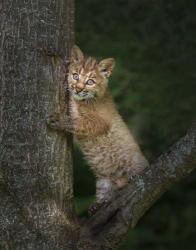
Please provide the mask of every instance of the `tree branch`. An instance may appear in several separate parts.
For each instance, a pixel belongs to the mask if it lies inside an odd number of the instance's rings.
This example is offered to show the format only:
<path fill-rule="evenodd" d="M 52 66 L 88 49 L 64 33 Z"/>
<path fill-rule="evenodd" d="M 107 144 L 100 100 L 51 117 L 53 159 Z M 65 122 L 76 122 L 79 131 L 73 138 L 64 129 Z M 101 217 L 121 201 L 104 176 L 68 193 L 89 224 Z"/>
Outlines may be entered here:
<path fill-rule="evenodd" d="M 196 123 L 194 123 L 192 127 L 188 130 L 186 135 L 170 148 L 167 152 L 163 154 L 152 164 L 147 168 L 126 187 L 118 192 L 115 198 L 111 203 L 104 206 L 93 216 L 86 222 L 82 229 L 81 238 L 88 231 L 93 242 L 101 242 L 102 249 L 115 249 L 120 243 L 125 236 L 129 228 L 133 228 L 142 216 L 155 202 L 159 197 L 171 187 L 174 183 L 187 176 L 190 172 L 196 168 Z"/>

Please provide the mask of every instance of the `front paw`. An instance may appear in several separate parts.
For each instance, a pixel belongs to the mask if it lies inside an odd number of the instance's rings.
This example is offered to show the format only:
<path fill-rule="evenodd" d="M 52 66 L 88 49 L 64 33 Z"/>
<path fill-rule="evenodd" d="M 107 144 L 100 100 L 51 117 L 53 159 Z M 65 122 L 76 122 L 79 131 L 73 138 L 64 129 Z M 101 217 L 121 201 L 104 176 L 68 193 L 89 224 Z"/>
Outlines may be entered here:
<path fill-rule="evenodd" d="M 53 113 L 47 116 L 46 118 L 46 122 L 48 126 L 49 127 L 55 130 L 62 130 L 62 125 L 60 121 L 60 114 L 55 112 L 56 113 Z"/>

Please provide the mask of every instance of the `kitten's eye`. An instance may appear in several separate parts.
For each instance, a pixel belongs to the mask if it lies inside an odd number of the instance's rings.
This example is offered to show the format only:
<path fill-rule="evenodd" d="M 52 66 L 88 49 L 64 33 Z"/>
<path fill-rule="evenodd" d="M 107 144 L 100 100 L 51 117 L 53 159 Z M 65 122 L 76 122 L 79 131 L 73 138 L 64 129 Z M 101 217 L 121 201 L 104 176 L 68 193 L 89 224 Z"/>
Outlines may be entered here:
<path fill-rule="evenodd" d="M 96 82 L 94 80 L 90 79 L 88 80 L 87 80 L 86 84 L 91 85 L 92 85 Z"/>
<path fill-rule="evenodd" d="M 79 80 L 79 75 L 76 73 L 73 74 L 73 79 L 75 80 Z"/>

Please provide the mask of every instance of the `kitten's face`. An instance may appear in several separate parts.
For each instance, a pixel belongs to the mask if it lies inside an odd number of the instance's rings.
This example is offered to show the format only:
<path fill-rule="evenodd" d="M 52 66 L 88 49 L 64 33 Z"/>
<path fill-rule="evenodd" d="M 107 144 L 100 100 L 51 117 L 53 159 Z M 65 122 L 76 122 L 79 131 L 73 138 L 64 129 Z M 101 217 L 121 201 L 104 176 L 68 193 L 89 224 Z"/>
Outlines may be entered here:
<path fill-rule="evenodd" d="M 85 58 L 83 54 L 77 46 L 73 46 L 71 53 L 71 62 L 69 68 L 68 82 L 70 91 L 73 96 L 75 100 L 80 101 L 84 100 L 93 99 L 103 96 L 107 88 L 108 78 L 110 75 L 114 66 L 114 59 L 110 58 L 103 60 L 98 63 L 94 58 L 90 57 Z"/>

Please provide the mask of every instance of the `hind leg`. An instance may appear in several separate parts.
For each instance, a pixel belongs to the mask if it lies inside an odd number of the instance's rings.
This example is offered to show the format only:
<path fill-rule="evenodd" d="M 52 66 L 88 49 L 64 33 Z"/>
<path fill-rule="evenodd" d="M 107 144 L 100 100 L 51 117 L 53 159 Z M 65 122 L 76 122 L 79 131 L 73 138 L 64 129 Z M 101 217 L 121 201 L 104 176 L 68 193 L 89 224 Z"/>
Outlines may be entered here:
<path fill-rule="evenodd" d="M 114 194 L 114 190 L 112 182 L 107 178 L 99 178 L 101 179 L 97 179 L 96 184 L 96 203 L 92 204 L 89 209 L 89 214 L 92 215 L 104 204 L 109 202 L 113 198 Z"/>
<path fill-rule="evenodd" d="M 98 203 L 102 203 L 110 201 L 113 197 L 114 193 L 112 181 L 111 183 L 110 179 L 106 178 L 99 178 L 101 179 L 97 179 L 96 184 L 96 202 Z"/>

